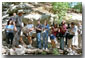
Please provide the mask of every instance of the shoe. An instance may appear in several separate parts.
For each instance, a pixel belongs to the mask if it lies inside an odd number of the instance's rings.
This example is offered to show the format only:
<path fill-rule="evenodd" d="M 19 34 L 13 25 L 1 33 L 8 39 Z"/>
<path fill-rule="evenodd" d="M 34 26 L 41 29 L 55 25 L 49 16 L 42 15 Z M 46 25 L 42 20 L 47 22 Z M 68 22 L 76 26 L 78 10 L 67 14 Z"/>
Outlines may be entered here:
<path fill-rule="evenodd" d="M 33 48 L 32 45 L 28 45 L 27 47 L 29 48 Z"/>
<path fill-rule="evenodd" d="M 73 49 L 69 48 L 69 51 L 72 52 L 72 50 Z"/>
<path fill-rule="evenodd" d="M 48 51 L 48 48 L 46 48 L 46 51 Z"/>
<path fill-rule="evenodd" d="M 74 51 L 71 52 L 75 55 L 76 52 Z"/>
<path fill-rule="evenodd" d="M 42 50 L 45 50 L 45 48 L 42 48 Z"/>
<path fill-rule="evenodd" d="M 69 49 L 66 50 L 69 51 Z"/>

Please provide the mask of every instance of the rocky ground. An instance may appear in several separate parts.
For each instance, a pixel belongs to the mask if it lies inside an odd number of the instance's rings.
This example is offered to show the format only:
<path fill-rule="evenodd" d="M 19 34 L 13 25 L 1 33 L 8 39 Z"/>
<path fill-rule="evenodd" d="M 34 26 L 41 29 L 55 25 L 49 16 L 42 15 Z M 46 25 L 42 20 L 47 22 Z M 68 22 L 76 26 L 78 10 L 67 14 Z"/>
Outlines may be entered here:
<path fill-rule="evenodd" d="M 64 51 L 60 49 L 60 45 L 57 41 L 56 44 L 56 48 L 52 49 L 52 47 L 50 43 L 50 37 L 48 41 L 49 45 L 48 43 L 48 49 L 46 50 L 36 48 L 36 42 L 37 41 L 33 40 L 33 47 L 31 48 L 26 47 L 29 45 L 27 44 L 26 46 L 22 45 L 19 45 L 18 49 L 17 47 L 11 47 L 5 42 L 7 41 L 3 41 L 2 52 L 3 55 L 81 55 L 82 53 L 82 48 L 76 48 L 76 50 L 75 51 L 71 51 L 73 50 L 66 47 L 64 47 Z"/>

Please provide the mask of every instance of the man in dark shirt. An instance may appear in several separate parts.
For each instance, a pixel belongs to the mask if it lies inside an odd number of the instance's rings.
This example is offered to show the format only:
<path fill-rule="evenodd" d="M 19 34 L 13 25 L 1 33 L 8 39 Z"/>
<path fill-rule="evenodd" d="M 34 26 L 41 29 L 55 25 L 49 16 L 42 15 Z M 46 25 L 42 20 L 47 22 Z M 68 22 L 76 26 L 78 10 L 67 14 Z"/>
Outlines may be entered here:
<path fill-rule="evenodd" d="M 42 26 L 40 22 L 40 20 L 38 20 L 38 22 L 36 23 L 38 23 L 36 27 L 37 38 L 37 42 L 38 48 L 41 48 L 41 38 Z"/>

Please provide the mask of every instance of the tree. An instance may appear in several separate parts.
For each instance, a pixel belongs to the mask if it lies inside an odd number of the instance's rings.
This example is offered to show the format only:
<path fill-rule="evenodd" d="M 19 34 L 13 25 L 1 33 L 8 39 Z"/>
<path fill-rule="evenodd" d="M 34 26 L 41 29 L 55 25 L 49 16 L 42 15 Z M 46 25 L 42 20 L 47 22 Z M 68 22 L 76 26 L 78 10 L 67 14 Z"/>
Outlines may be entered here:
<path fill-rule="evenodd" d="M 77 5 L 76 5 L 72 8 L 74 9 L 78 12 L 82 13 L 82 3 L 80 2 L 78 2 Z"/>
<path fill-rule="evenodd" d="M 68 2 L 53 2 L 52 5 L 52 9 L 55 15 L 56 13 L 58 17 L 58 21 L 60 24 L 62 20 L 65 15 L 66 14 L 69 7 L 69 6 Z"/>

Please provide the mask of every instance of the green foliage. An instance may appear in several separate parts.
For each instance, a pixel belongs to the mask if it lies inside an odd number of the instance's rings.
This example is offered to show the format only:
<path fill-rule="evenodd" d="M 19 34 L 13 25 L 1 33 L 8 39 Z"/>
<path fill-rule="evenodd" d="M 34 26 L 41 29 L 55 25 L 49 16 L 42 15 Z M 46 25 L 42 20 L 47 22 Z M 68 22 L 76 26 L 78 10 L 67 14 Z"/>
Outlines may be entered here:
<path fill-rule="evenodd" d="M 48 48 L 52 48 L 52 46 L 49 42 L 48 44 Z"/>
<path fill-rule="evenodd" d="M 80 2 L 78 2 L 77 5 L 76 5 L 72 8 L 74 9 L 78 12 L 81 12 L 82 14 L 82 3 Z"/>
<path fill-rule="evenodd" d="M 54 48 L 52 53 L 54 54 L 52 55 L 59 55 L 59 52 L 57 48 Z"/>
<path fill-rule="evenodd" d="M 48 54 L 44 51 L 40 54 L 44 55 Z"/>
<path fill-rule="evenodd" d="M 58 18 L 60 21 L 61 22 L 63 18 L 64 15 L 65 17 L 65 13 L 66 14 L 69 7 L 69 3 L 67 2 L 54 2 L 52 3 L 54 14 L 57 14 Z"/>

